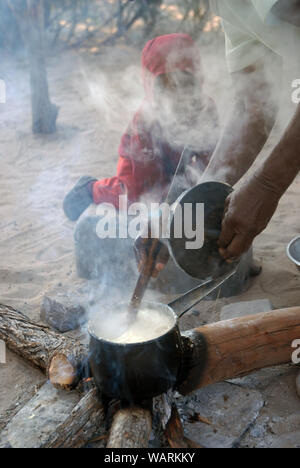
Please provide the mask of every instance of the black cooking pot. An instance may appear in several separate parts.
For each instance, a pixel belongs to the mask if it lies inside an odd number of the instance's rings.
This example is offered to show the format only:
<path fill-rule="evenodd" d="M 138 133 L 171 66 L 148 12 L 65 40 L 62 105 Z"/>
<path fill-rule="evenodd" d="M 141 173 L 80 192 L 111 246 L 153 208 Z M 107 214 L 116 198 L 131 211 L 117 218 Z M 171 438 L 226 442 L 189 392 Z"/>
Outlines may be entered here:
<path fill-rule="evenodd" d="M 98 338 L 94 333 L 92 323 L 89 328 L 91 337 L 90 344 L 90 366 L 97 385 L 103 393 L 111 397 L 129 401 L 147 399 L 165 392 L 175 385 L 178 377 L 182 352 L 181 339 L 176 315 L 170 307 L 166 305 L 153 303 L 143 303 L 142 307 L 153 309 L 169 316 L 173 322 L 173 326 L 163 335 L 150 341 L 139 343 L 122 344 Z"/>
<path fill-rule="evenodd" d="M 131 402 L 145 400 L 161 394 L 174 387 L 184 379 L 185 373 L 189 365 L 188 359 L 189 347 L 179 330 L 179 318 L 209 294 L 217 289 L 235 273 L 236 268 L 232 266 L 232 271 L 215 281 L 208 281 L 188 292 L 169 304 L 145 302 L 142 306 L 168 316 L 172 325 L 166 333 L 152 340 L 139 343 L 121 344 L 99 337 L 99 321 L 97 326 L 98 332 L 95 332 L 95 322 L 91 321 L 89 325 L 90 341 L 90 367 L 97 386 L 103 395 Z M 114 316 L 109 318 L 110 321 L 116 320 L 122 322 L 124 312 L 128 307 L 128 303 L 117 307 L 115 312 L 111 312 Z M 200 343 L 203 353 L 205 352 L 204 343 Z"/>

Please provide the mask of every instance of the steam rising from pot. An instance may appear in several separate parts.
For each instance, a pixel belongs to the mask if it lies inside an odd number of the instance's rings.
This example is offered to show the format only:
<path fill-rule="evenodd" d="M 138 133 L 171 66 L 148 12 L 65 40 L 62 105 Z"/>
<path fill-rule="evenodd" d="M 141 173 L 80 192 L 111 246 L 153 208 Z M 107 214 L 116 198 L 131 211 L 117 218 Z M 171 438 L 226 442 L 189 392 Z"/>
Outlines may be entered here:
<path fill-rule="evenodd" d="M 152 308 L 143 307 L 138 311 L 136 319 L 132 324 L 129 320 L 127 306 L 121 306 L 117 312 L 111 311 L 111 313 L 101 318 L 96 316 L 91 320 L 90 329 L 92 333 L 98 338 L 116 343 L 123 344 L 141 343 L 156 339 L 169 331 L 175 325 L 175 317 L 171 312 L 169 313 L 159 311 Z"/>

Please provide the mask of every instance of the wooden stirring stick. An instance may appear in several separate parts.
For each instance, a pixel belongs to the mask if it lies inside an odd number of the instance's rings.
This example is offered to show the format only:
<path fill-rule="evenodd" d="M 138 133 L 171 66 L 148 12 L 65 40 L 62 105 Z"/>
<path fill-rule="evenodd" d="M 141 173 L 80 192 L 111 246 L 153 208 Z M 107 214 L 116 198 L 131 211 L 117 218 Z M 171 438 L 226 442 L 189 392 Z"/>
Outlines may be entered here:
<path fill-rule="evenodd" d="M 130 302 L 129 309 L 131 316 L 131 320 L 135 318 L 147 288 L 155 267 L 157 257 L 161 248 L 161 244 L 158 238 L 153 238 L 151 241 L 151 245 L 148 253 L 146 262 L 140 274 L 133 294 Z M 183 190 L 179 182 L 179 177 L 184 171 L 184 165 L 193 152 L 189 147 L 185 147 L 183 151 L 166 198 L 165 203 L 171 204 L 174 203 Z"/>
<path fill-rule="evenodd" d="M 157 256 L 161 248 L 161 244 L 159 239 L 155 238 L 151 240 L 151 245 L 147 256 L 147 260 L 140 274 L 133 294 L 131 299 L 130 306 L 130 312 L 137 313 L 144 295 L 147 288 L 152 275 L 155 268 Z"/>

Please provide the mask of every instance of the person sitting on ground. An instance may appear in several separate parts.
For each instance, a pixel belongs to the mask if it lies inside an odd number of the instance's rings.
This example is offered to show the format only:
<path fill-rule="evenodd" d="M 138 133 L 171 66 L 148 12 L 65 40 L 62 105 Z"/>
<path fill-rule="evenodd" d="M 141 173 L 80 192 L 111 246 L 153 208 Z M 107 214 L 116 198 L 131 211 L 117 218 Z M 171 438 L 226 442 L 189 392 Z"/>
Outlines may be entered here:
<path fill-rule="evenodd" d="M 145 92 L 145 99 L 121 140 L 116 177 L 98 180 L 84 175 L 67 195 L 63 205 L 66 216 L 73 221 L 77 221 L 90 204 L 110 203 L 119 209 L 119 196 L 127 194 L 129 203 L 139 201 L 143 195 L 149 194 L 150 201 L 162 202 L 177 166 L 186 143 L 195 148 L 193 159 L 190 163 L 190 173 L 201 175 L 208 163 L 218 140 L 218 112 L 212 99 L 203 93 L 203 76 L 199 51 L 191 37 L 185 34 L 169 34 L 150 40 L 146 45 L 142 54 L 142 76 Z"/>

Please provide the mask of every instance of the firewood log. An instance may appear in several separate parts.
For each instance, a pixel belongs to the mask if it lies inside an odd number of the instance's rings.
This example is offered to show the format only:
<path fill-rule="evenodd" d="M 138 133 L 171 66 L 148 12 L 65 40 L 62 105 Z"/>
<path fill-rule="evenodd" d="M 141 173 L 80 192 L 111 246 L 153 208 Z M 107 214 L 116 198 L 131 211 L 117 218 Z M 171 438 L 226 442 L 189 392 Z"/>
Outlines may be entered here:
<path fill-rule="evenodd" d="M 192 364 L 184 382 L 180 385 L 179 390 L 184 395 L 203 387 L 228 379 L 232 379 L 249 374 L 260 369 L 282 364 L 292 363 L 292 342 L 300 337 L 300 306 L 281 310 L 276 310 L 269 312 L 215 323 L 201 327 L 186 333 L 190 341 L 193 345 L 202 340 L 206 348 L 201 359 L 197 354 L 197 345 L 192 347 L 191 360 Z"/>
<path fill-rule="evenodd" d="M 196 448 L 200 449 L 203 448 L 193 441 L 185 436 L 183 426 L 177 409 L 175 404 L 172 409 L 171 417 L 168 423 L 165 431 L 165 435 L 169 444 L 171 448 L 175 449 L 184 448 L 184 449 L 191 448 Z"/>
<path fill-rule="evenodd" d="M 148 448 L 152 427 L 152 416 L 150 410 L 137 406 L 124 409 L 120 409 L 114 416 L 110 431 L 107 448 Z"/>
<path fill-rule="evenodd" d="M 45 383 L 38 391 L 34 397 L 24 405 L 12 419 L 0 434 L 0 448 L 78 448 L 85 447 L 95 436 L 106 434 L 105 408 L 98 397 L 95 387 L 82 397 L 78 392 L 65 392 L 54 389 L 51 384 Z"/>
<path fill-rule="evenodd" d="M 73 390 L 84 376 L 89 377 L 84 372 L 84 367 L 88 359 L 88 350 L 86 346 L 76 342 L 71 342 L 64 346 L 63 346 L 53 353 L 50 363 L 47 370 L 47 374 L 52 384 L 57 388 L 61 388 L 67 390 Z"/>
<path fill-rule="evenodd" d="M 79 402 L 73 410 L 65 422 L 61 424 L 42 447 L 43 448 L 81 448 L 85 446 L 88 441 L 94 436 L 95 432 L 105 425 L 105 410 L 99 399 L 96 388 L 94 388 L 87 393 Z"/>
<path fill-rule="evenodd" d="M 10 350 L 32 363 L 43 371 L 47 373 L 52 384 L 57 388 L 70 389 L 74 388 L 78 382 L 81 376 L 82 365 L 85 361 L 88 354 L 87 347 L 71 337 L 67 337 L 54 331 L 49 328 L 31 320 L 23 314 L 19 312 L 11 307 L 0 304 L 0 339 L 4 341 Z"/>

